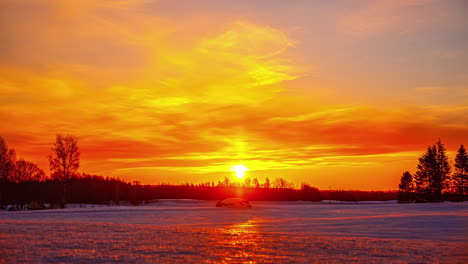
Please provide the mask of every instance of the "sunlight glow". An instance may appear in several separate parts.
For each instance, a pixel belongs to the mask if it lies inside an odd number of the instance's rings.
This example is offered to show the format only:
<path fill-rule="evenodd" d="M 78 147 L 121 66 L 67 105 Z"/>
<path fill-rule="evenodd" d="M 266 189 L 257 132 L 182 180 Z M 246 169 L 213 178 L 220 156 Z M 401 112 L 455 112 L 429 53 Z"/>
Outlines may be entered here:
<path fill-rule="evenodd" d="M 236 175 L 237 178 L 242 179 L 245 175 L 245 171 L 247 171 L 249 170 L 246 166 L 242 165 L 235 165 L 231 167 L 231 171 L 235 171 Z"/>

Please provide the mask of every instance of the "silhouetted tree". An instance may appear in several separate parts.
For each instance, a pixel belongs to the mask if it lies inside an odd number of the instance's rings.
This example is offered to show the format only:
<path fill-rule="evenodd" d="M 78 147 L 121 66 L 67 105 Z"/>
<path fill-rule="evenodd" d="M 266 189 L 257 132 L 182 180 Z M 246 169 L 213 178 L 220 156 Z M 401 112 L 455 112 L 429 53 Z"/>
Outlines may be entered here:
<path fill-rule="evenodd" d="M 265 180 L 265 182 L 263 186 L 265 189 L 269 189 L 271 186 L 270 179 L 267 177 Z"/>
<path fill-rule="evenodd" d="M 1 183 L 6 183 L 8 180 L 11 174 L 13 173 L 15 164 L 16 156 L 14 149 L 8 149 L 8 147 L 4 139 L 0 136 L 0 179 Z"/>
<path fill-rule="evenodd" d="M 430 192 L 429 187 L 429 180 L 435 172 L 436 168 L 436 151 L 433 146 L 429 146 L 427 150 L 419 159 L 419 163 L 417 166 L 417 170 L 414 176 L 416 190 L 419 195 L 423 195 Z"/>
<path fill-rule="evenodd" d="M 294 184 L 288 182 L 283 178 L 275 178 L 274 184 L 274 188 L 284 189 L 289 188 L 294 188 Z"/>
<path fill-rule="evenodd" d="M 52 154 L 49 155 L 49 162 L 51 171 L 61 180 L 66 181 L 76 172 L 79 167 L 80 163 L 79 162 L 80 154 L 77 143 L 78 139 L 74 136 L 57 134 L 55 142 L 52 149 Z"/>
<path fill-rule="evenodd" d="M 246 178 L 244 182 L 246 188 L 247 187 L 251 187 L 251 179 L 250 178 Z"/>
<path fill-rule="evenodd" d="M 398 199 L 400 201 L 409 201 L 413 199 L 414 184 L 412 175 L 407 170 L 406 173 L 405 171 L 401 177 L 401 178 L 399 186 Z"/>
<path fill-rule="evenodd" d="M 231 183 L 228 177 L 225 177 L 222 183 L 222 186 L 227 187 L 229 187 Z"/>
<path fill-rule="evenodd" d="M 468 194 L 468 155 L 464 146 L 462 144 L 458 150 L 455 160 L 455 172 L 453 176 L 453 180 L 454 190 L 457 194 L 462 196 L 462 197 L 467 194 Z"/>
<path fill-rule="evenodd" d="M 318 188 L 313 187 L 309 184 L 302 182 L 304 183 L 301 183 L 302 196 L 302 200 L 311 201 L 319 201 L 322 199 L 321 194 Z"/>
<path fill-rule="evenodd" d="M 3 207 L 6 203 L 6 199 L 7 199 L 6 195 L 7 187 L 8 180 L 12 172 L 13 172 L 16 158 L 16 155 L 14 149 L 9 149 L 4 139 L 0 135 L 0 207 Z"/>
<path fill-rule="evenodd" d="M 254 178 L 252 181 L 252 183 L 255 189 L 256 188 L 260 188 L 261 186 L 257 178 Z"/>
<path fill-rule="evenodd" d="M 57 134 L 55 142 L 52 149 L 52 154 L 49 155 L 49 160 L 50 168 L 52 172 L 51 177 L 58 180 L 62 181 L 63 185 L 62 201 L 61 202 L 60 207 L 63 207 L 67 202 L 68 191 L 67 188 L 67 183 L 76 172 L 79 167 L 79 161 L 80 153 L 78 150 L 77 140 L 78 141 L 77 137 L 70 135 L 65 135 Z"/>
<path fill-rule="evenodd" d="M 436 156 L 438 168 L 437 172 L 434 176 L 431 181 L 431 186 L 432 192 L 437 202 L 442 200 L 442 192 L 448 188 L 450 180 L 451 167 L 449 161 L 444 144 L 443 145 L 440 139 L 436 143 L 436 152 L 437 156 Z"/>
<path fill-rule="evenodd" d="M 38 181 L 44 181 L 46 177 L 44 171 L 41 169 L 35 164 L 31 162 L 20 159 L 15 163 L 15 167 L 13 172 L 10 176 L 10 181 L 13 182 Z"/>
<path fill-rule="evenodd" d="M 442 191 L 447 187 L 450 171 L 450 166 L 446 152 L 445 146 L 441 143 L 440 139 L 433 145 L 428 147 L 427 151 L 419 158 L 419 163 L 414 177 L 416 186 L 416 190 L 420 198 L 431 201 L 438 202 L 442 201 Z"/>

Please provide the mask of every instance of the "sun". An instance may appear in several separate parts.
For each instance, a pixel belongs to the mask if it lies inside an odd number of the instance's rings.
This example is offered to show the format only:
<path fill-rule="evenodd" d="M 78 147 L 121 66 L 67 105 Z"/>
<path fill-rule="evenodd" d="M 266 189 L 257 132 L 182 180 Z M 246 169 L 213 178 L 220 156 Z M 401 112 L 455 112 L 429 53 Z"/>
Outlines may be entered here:
<path fill-rule="evenodd" d="M 245 175 L 245 171 L 247 171 L 249 170 L 246 166 L 242 165 L 235 165 L 231 167 L 231 171 L 235 171 L 236 175 L 237 178 L 242 179 Z"/>

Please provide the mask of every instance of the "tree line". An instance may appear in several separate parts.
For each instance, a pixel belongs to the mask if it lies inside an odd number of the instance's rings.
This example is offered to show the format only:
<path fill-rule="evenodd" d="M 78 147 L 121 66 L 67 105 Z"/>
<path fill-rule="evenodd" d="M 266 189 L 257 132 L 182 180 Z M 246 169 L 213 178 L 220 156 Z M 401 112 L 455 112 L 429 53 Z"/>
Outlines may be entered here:
<path fill-rule="evenodd" d="M 53 208 L 64 208 L 67 203 L 82 204 L 86 203 L 101 204 L 141 204 L 147 202 L 153 202 L 158 199 L 191 199 L 220 200 L 225 198 L 238 196 L 251 200 L 276 201 L 309 201 L 334 200 L 345 201 L 390 200 L 396 199 L 396 192 L 374 192 L 337 190 L 333 191 L 321 191 L 304 182 L 297 190 L 293 184 L 282 178 L 276 178 L 272 180 L 266 177 L 263 183 L 256 178 L 246 178 L 243 183 L 239 182 L 233 182 L 227 177 L 216 183 L 212 181 L 199 184 L 187 183 L 183 185 L 162 184 L 158 185 L 141 185 L 138 181 L 128 182 L 120 179 L 78 172 L 80 165 L 80 155 L 77 136 L 57 134 L 48 157 L 50 172 L 49 176 L 35 164 L 21 158 L 17 159 L 15 150 L 8 147 L 4 139 L 0 135 L 0 209 L 11 209 L 20 210 L 28 208 L 34 209 Z"/>
<path fill-rule="evenodd" d="M 80 155 L 77 136 L 57 134 L 48 158 L 51 173 L 49 176 L 35 164 L 21 158 L 17 160 L 15 150 L 8 147 L 4 139 L 0 136 L 0 208 L 5 208 L 21 210 L 31 206 L 32 201 L 35 209 L 43 208 L 45 203 L 50 208 L 63 208 L 68 203 L 118 204 L 124 203 L 139 204 L 157 199 L 223 199 L 230 196 L 240 196 L 256 200 L 304 200 L 317 201 L 321 199 L 320 190 L 304 183 L 301 190 L 295 190 L 294 185 L 282 178 L 271 180 L 267 177 L 263 184 L 257 179 L 246 178 L 244 183 L 231 182 L 228 176 L 218 183 L 210 182 L 195 185 L 188 183 L 184 185 L 174 185 L 164 184 L 153 186 L 147 185 L 143 186 L 137 181 L 132 183 L 113 178 L 77 172 L 80 166 Z"/>
<path fill-rule="evenodd" d="M 5 140 L 0 135 L 0 207 L 4 207 L 8 204 L 15 203 L 20 204 L 30 197 L 34 196 L 33 193 L 41 193 L 41 197 L 54 196 L 53 202 L 63 207 L 66 202 L 67 194 L 67 186 L 71 178 L 78 176 L 77 171 L 79 167 L 79 158 L 80 154 L 78 150 L 77 137 L 67 135 L 57 134 L 51 153 L 48 157 L 51 173 L 50 178 L 34 163 L 25 160 L 21 158 L 17 160 L 15 150 L 8 147 Z M 34 187 L 40 185 L 44 189 L 51 192 L 37 192 Z M 59 191 L 55 185 L 60 185 Z"/>
<path fill-rule="evenodd" d="M 201 183 L 200 186 L 215 187 L 237 187 L 256 188 L 260 188 L 271 189 L 269 188 L 278 189 L 294 189 L 295 187 L 294 183 L 288 181 L 281 177 L 280 178 L 276 178 L 272 180 L 268 177 L 266 177 L 264 183 L 261 182 L 256 178 L 245 177 L 244 182 L 232 182 L 228 177 L 224 177 L 224 179 L 215 183 L 214 181 Z M 301 185 L 301 190 L 304 185 L 309 185 L 303 182 Z M 191 183 L 186 183 L 189 184 Z"/>
<path fill-rule="evenodd" d="M 468 188 L 468 156 L 465 148 L 463 144 L 458 148 L 454 162 L 453 169 L 447 154 L 447 150 L 439 138 L 437 142 L 427 148 L 427 149 L 418 160 L 417 171 L 413 174 L 407 171 L 402 174 L 399 185 L 398 202 L 441 202 L 445 200 L 458 201 L 463 201 L 467 200 Z"/>

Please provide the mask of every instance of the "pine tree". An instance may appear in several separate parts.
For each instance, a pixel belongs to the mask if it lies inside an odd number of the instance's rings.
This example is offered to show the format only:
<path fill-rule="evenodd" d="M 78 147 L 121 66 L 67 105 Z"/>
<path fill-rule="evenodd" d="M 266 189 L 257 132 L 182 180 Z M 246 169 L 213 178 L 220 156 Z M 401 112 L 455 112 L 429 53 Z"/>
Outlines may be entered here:
<path fill-rule="evenodd" d="M 427 150 L 419 159 L 419 163 L 417 166 L 417 170 L 414 176 L 416 192 L 420 198 L 426 198 L 430 192 L 430 187 L 429 185 L 430 179 L 435 172 L 436 168 L 436 150 L 434 146 L 429 146 Z"/>
<path fill-rule="evenodd" d="M 455 172 L 453 176 L 454 191 L 458 194 L 462 196 L 468 194 L 468 155 L 464 146 L 462 144 L 458 150 L 455 160 Z"/>
<path fill-rule="evenodd" d="M 419 197 L 425 200 L 440 202 L 442 199 L 442 191 L 447 188 L 450 171 L 450 166 L 446 152 L 446 148 L 440 139 L 433 145 L 428 147 L 427 151 L 419 158 L 419 163 L 417 166 L 417 171 L 414 176 L 416 187 L 416 191 Z"/>
<path fill-rule="evenodd" d="M 401 177 L 401 178 L 399 186 L 398 200 L 401 201 L 409 201 L 413 199 L 414 184 L 413 180 L 413 176 L 407 170 L 406 173 L 405 171 Z"/>
<path fill-rule="evenodd" d="M 436 160 L 437 164 L 436 168 L 436 172 L 431 179 L 430 184 L 431 190 L 433 197 L 437 202 L 442 200 L 442 191 L 448 188 L 449 184 L 451 168 L 450 165 L 444 144 L 443 145 L 440 139 L 435 143 L 436 155 Z"/>

